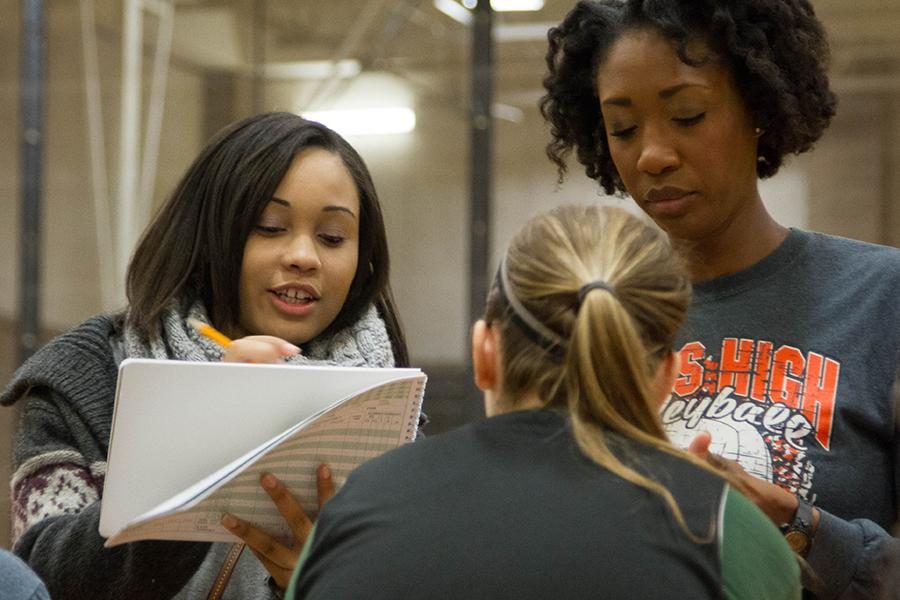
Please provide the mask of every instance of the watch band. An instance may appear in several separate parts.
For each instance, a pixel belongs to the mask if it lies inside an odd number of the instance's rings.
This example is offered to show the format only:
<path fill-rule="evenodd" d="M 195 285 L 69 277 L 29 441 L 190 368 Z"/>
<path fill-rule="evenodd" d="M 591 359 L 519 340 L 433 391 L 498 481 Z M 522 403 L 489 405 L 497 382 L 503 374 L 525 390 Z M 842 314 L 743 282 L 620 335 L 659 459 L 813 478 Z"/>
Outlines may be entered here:
<path fill-rule="evenodd" d="M 793 551 L 802 557 L 806 557 L 812 544 L 813 534 L 813 505 L 799 496 L 797 498 L 798 504 L 797 509 L 791 522 L 785 526 L 782 530 L 786 540 Z"/>

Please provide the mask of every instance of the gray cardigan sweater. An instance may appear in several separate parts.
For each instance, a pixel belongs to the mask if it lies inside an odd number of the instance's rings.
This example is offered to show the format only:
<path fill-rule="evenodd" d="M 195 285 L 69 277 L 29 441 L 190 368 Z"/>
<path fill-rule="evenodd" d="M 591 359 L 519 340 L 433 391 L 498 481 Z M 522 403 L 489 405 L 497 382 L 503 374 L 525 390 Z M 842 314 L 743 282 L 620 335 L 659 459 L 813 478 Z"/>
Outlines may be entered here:
<path fill-rule="evenodd" d="M 98 532 L 100 508 L 117 378 L 117 362 L 113 348 L 122 326 L 121 317 L 96 316 L 50 342 L 20 368 L 0 397 L 3 406 L 23 402 L 22 420 L 15 444 L 15 472 L 12 483 L 15 542 L 14 550 L 45 581 L 53 599 L 89 598 L 205 598 L 228 550 L 229 544 L 146 541 L 106 549 Z M 267 584 L 268 574 L 250 552 L 244 552 L 233 574 L 224 598 L 275 598 Z"/>

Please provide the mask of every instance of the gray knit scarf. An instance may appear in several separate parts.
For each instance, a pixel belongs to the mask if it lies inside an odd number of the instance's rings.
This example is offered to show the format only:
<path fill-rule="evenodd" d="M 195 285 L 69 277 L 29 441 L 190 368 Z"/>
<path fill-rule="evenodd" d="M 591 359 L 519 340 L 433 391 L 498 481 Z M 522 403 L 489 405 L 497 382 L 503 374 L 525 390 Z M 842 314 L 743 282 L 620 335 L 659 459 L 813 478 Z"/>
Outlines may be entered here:
<path fill-rule="evenodd" d="M 302 353 L 285 360 L 287 364 L 368 367 L 394 367 L 394 357 L 386 326 L 374 306 L 370 305 L 360 318 L 350 326 L 326 336 L 321 336 L 306 344 Z M 128 325 L 123 333 L 124 356 L 132 358 L 168 359 L 211 362 L 221 360 L 224 352 L 220 346 L 202 336 L 186 321 L 189 317 L 206 323 L 210 322 L 202 302 L 197 301 L 185 308 L 184 303 L 174 302 L 163 314 L 155 338 L 148 340 Z"/>

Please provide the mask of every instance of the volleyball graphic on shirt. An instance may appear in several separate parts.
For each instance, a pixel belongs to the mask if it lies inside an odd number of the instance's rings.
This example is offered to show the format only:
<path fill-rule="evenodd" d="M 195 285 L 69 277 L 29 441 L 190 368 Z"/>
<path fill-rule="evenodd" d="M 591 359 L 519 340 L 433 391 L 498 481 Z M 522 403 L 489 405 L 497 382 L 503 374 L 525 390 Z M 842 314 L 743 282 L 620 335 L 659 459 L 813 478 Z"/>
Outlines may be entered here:
<path fill-rule="evenodd" d="M 712 440 L 709 451 L 725 458 L 738 462 L 748 473 L 766 480 L 772 480 L 772 458 L 763 436 L 750 423 L 737 421 L 732 418 L 727 417 L 720 420 L 702 418 L 694 429 L 686 429 L 684 421 L 674 423 L 666 429 L 670 439 L 675 445 L 686 448 L 697 434 L 702 431 L 709 432 Z"/>
<path fill-rule="evenodd" d="M 670 398 L 662 410 L 661 417 L 666 430 L 675 445 L 687 447 L 698 433 L 706 431 L 712 435 L 711 451 L 736 461 L 750 473 L 810 499 L 810 490 L 815 469 L 807 452 L 810 447 L 830 450 L 832 426 L 840 368 L 839 362 L 815 352 L 804 352 L 794 346 L 743 338 L 724 338 L 717 353 L 711 352 L 699 341 L 689 342 L 680 350 L 681 366 Z"/>

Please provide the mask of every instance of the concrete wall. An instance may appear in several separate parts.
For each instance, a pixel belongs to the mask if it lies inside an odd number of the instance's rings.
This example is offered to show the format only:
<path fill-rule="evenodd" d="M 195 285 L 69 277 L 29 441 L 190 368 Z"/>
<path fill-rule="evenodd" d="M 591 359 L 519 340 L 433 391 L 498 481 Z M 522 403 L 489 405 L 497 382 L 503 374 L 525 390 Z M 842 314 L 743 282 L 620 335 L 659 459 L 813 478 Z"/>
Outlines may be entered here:
<path fill-rule="evenodd" d="M 893 133 L 898 127 L 898 113 L 883 96 L 876 94 L 855 94 L 842 97 L 838 113 L 833 123 L 813 152 L 804 158 L 804 165 L 809 175 L 809 207 L 810 227 L 813 229 L 877 243 L 898 243 L 900 233 L 895 220 L 900 202 L 895 193 L 896 177 L 900 164 L 897 160 L 896 138 L 892 141 Z"/>

